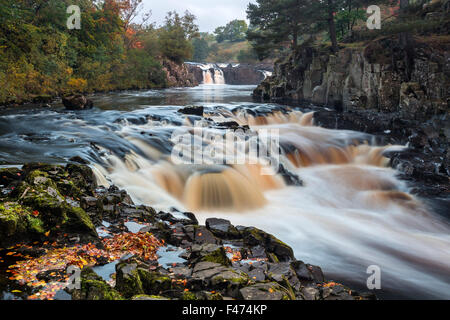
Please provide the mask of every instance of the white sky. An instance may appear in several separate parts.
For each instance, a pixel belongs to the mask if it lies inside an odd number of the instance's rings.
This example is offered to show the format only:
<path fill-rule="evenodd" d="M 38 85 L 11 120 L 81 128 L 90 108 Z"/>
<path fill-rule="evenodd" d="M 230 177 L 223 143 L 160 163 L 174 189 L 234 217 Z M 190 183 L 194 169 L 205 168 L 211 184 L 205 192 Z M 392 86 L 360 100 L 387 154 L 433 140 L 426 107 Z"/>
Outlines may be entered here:
<path fill-rule="evenodd" d="M 246 13 L 247 5 L 252 1 L 248 0 L 143 0 L 145 10 L 152 9 L 152 16 L 151 21 L 156 23 L 158 26 L 162 24 L 168 11 L 176 10 L 180 14 L 188 10 L 197 17 L 197 23 L 199 26 L 201 32 L 213 32 L 217 27 L 225 25 L 230 21 L 235 19 L 246 20 Z"/>

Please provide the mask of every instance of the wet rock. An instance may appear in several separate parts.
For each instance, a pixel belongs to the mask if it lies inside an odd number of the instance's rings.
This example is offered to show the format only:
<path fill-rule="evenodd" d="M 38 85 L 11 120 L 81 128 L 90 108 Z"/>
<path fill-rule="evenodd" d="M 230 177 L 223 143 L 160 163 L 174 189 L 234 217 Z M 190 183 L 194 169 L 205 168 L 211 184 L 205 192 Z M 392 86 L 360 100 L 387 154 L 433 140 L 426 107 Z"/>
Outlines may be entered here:
<path fill-rule="evenodd" d="M 314 287 L 303 287 L 301 290 L 301 294 L 304 300 L 319 300 L 320 298 L 320 292 L 318 288 Z"/>
<path fill-rule="evenodd" d="M 143 268 L 139 268 L 138 271 L 139 277 L 142 284 L 143 289 L 146 294 L 153 295 L 157 295 L 170 290 L 172 283 L 171 279 L 166 275 L 164 275 L 158 272 L 154 272 L 147 270 Z"/>
<path fill-rule="evenodd" d="M 267 253 L 275 255 L 278 260 L 283 261 L 287 261 L 294 260 L 294 256 L 292 248 L 275 237 L 259 229 L 252 227 L 239 230 L 242 234 L 245 245 L 252 246 L 261 246 L 265 248 Z"/>
<path fill-rule="evenodd" d="M 178 110 L 178 112 L 187 115 L 194 115 L 203 117 L 204 111 L 204 107 L 202 106 L 189 106 Z"/>
<path fill-rule="evenodd" d="M 197 244 L 203 244 L 207 243 L 212 244 L 220 244 L 221 240 L 214 236 L 213 233 L 208 230 L 205 226 L 189 225 L 184 228 L 186 234 L 191 242 Z"/>
<path fill-rule="evenodd" d="M 289 297 L 283 288 L 279 284 L 275 283 L 260 283 L 262 284 L 257 284 L 247 287 L 240 289 L 240 293 L 244 301 L 245 300 L 289 300 Z"/>
<path fill-rule="evenodd" d="M 93 102 L 82 95 L 71 95 L 73 96 L 68 96 L 63 98 L 62 101 L 67 110 L 82 110 L 89 109 L 93 108 Z"/>
<path fill-rule="evenodd" d="M 239 293 L 238 289 L 247 284 L 249 280 L 246 274 L 234 269 L 228 268 L 220 264 L 211 262 L 199 262 L 194 266 L 192 277 L 188 282 L 189 286 L 194 290 L 198 290 L 202 288 L 211 288 L 209 289 L 220 291 L 228 296 L 237 297 Z"/>
<path fill-rule="evenodd" d="M 198 225 L 199 223 L 195 215 L 191 212 L 183 212 L 183 216 L 184 215 L 192 222 L 189 224 L 194 225 Z"/>
<path fill-rule="evenodd" d="M 275 281 L 279 283 L 287 286 L 291 286 L 294 290 L 298 291 L 301 286 L 300 282 L 294 269 L 292 268 L 290 263 L 285 262 L 283 263 L 269 263 L 268 266 L 267 275 L 270 280 Z"/>
<path fill-rule="evenodd" d="M 307 264 L 301 261 L 295 261 L 290 263 L 290 265 L 292 269 L 293 269 L 300 281 L 313 282 L 317 283 L 321 283 L 325 281 L 323 273 L 320 267 Z"/>
<path fill-rule="evenodd" d="M 224 299 L 222 295 L 221 294 L 217 292 L 201 291 L 199 292 L 197 292 L 196 295 L 197 300 L 218 301 Z"/>
<path fill-rule="evenodd" d="M 124 297 L 129 298 L 138 294 L 144 294 L 143 285 L 140 278 L 138 270 L 138 265 L 135 263 L 130 263 L 124 262 L 116 265 L 116 285 L 115 287 Z"/>
<path fill-rule="evenodd" d="M 75 300 L 123 300 L 123 297 L 116 290 L 112 288 L 95 273 L 91 268 L 87 267 L 82 270 L 81 275 L 81 290 L 74 290 L 72 293 L 72 299 Z"/>
<path fill-rule="evenodd" d="M 212 244 L 204 244 L 200 245 L 194 245 L 191 247 L 189 259 L 190 263 L 207 262 L 217 263 L 226 266 L 231 266 L 231 261 L 229 260 L 223 247 L 218 245 Z"/>
<path fill-rule="evenodd" d="M 79 156 L 77 156 L 70 158 L 69 161 L 74 162 L 78 164 L 88 165 L 89 163 L 88 161 L 84 159 Z"/>
<path fill-rule="evenodd" d="M 258 282 L 265 281 L 266 279 L 266 275 L 263 269 L 261 268 L 256 268 L 248 272 L 249 279 L 252 281 Z"/>
<path fill-rule="evenodd" d="M 239 232 L 228 220 L 222 219 L 212 218 L 210 218 L 206 220 L 206 226 L 208 230 L 209 230 L 216 236 L 223 239 L 236 239 L 240 237 L 240 233 Z"/>
<path fill-rule="evenodd" d="M 186 213 L 181 213 L 187 218 L 177 218 L 170 213 L 166 212 L 160 212 L 155 216 L 159 219 L 165 221 L 170 222 L 174 224 L 180 223 L 183 225 L 194 225 L 198 224 L 198 222 L 194 214 L 188 212 Z"/>

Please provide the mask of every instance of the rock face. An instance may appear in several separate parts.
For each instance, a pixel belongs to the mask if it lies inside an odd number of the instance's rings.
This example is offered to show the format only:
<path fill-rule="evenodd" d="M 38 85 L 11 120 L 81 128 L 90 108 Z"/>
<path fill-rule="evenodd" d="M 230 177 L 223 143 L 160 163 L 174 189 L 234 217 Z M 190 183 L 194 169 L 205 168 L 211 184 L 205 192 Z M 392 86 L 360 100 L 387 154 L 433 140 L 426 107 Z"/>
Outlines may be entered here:
<path fill-rule="evenodd" d="M 419 117 L 447 113 L 449 106 L 450 62 L 449 42 L 443 42 L 433 47 L 428 43 L 415 38 L 409 45 L 403 45 L 399 38 L 387 37 L 370 42 L 366 47 L 342 49 L 335 55 L 310 47 L 300 48 L 284 61 L 276 65 L 274 76 L 267 79 L 255 90 L 254 96 L 263 100 L 274 99 L 308 100 L 316 104 L 331 106 L 339 111 L 353 109 L 373 109 L 385 112 L 400 112 L 406 117 Z"/>
<path fill-rule="evenodd" d="M 166 59 L 161 62 L 164 72 L 166 72 L 168 85 L 170 87 L 193 87 L 198 85 L 199 83 L 196 78 L 188 69 L 186 65 L 182 64 L 178 64 L 172 61 Z"/>
<path fill-rule="evenodd" d="M 240 64 L 239 66 L 233 67 L 230 63 L 226 68 L 222 68 L 224 75 L 226 84 L 235 85 L 257 85 L 261 83 L 265 78 L 264 73 L 256 66 L 245 64 Z"/>

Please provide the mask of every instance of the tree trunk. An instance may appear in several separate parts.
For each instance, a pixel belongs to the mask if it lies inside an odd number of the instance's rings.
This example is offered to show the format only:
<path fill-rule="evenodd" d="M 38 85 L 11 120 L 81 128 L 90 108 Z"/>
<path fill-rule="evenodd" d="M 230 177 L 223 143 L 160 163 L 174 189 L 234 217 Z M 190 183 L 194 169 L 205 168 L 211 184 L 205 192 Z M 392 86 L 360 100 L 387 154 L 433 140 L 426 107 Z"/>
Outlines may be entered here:
<path fill-rule="evenodd" d="M 334 14 L 334 11 L 333 0 L 328 0 L 328 17 L 329 33 L 332 45 L 332 49 L 335 54 L 338 50 L 338 46 L 336 33 L 336 29 L 333 12 Z"/>

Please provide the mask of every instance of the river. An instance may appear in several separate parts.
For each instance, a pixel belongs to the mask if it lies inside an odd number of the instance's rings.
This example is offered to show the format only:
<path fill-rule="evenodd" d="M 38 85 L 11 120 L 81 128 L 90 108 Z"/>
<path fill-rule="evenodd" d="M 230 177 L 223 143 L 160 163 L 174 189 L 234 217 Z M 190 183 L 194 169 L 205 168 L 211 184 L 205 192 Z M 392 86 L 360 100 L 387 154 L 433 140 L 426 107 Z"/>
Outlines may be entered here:
<path fill-rule="evenodd" d="M 164 210 L 176 209 L 193 211 L 202 223 L 208 217 L 226 218 L 236 225 L 255 226 L 275 235 L 293 248 L 297 259 L 322 267 L 326 277 L 364 291 L 368 277 L 367 268 L 374 265 L 381 269 L 381 289 L 375 293 L 383 299 L 450 298 L 450 226 L 409 193 L 408 185 L 396 178 L 396 171 L 387 166 L 388 160 L 382 154 L 391 149 L 400 150 L 402 146 L 375 146 L 371 136 L 354 131 L 330 130 L 314 126 L 309 107 L 293 107 L 253 102 L 250 95 L 255 86 L 202 85 L 194 88 L 179 88 L 162 90 L 134 91 L 96 95 L 92 98 L 96 107 L 92 110 L 71 112 L 58 105 L 48 109 L 20 109 L 5 111 L 0 115 L 0 166 L 17 166 L 29 162 L 66 163 L 76 155 L 88 160 L 100 184 L 114 184 L 126 190 L 136 202 Z M 192 136 L 195 125 L 203 124 L 203 131 L 216 134 L 226 132 L 224 127 L 211 125 L 233 120 L 241 126 L 249 126 L 252 135 L 257 136 L 268 130 L 277 131 L 281 154 L 278 159 L 284 168 L 303 181 L 303 185 L 288 185 L 280 174 L 260 175 L 262 168 L 270 170 L 268 162 L 227 165 L 213 163 L 175 164 L 172 157 L 174 131 Z M 205 118 L 181 114 L 178 109 L 187 106 L 204 106 Z M 201 136 L 200 146 L 219 144 Z"/>

